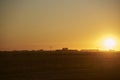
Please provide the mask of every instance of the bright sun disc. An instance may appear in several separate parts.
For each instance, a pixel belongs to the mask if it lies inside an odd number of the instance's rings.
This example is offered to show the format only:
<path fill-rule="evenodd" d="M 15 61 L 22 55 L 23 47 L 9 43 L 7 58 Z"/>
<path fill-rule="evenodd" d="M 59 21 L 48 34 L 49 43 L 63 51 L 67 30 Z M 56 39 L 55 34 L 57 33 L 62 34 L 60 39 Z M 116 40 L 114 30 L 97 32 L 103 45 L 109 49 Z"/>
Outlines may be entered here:
<path fill-rule="evenodd" d="M 116 40 L 112 38 L 107 38 L 109 39 L 105 39 L 103 43 L 103 46 L 105 50 L 114 50 L 116 46 Z"/>

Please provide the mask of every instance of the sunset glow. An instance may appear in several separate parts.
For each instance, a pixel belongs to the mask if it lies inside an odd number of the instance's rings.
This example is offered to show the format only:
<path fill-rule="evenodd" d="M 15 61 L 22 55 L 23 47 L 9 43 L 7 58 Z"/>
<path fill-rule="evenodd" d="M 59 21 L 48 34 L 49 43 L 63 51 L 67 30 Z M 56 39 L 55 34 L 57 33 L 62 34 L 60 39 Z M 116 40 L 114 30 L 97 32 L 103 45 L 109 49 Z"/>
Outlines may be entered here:
<path fill-rule="evenodd" d="M 116 48 L 117 41 L 113 38 L 108 38 L 104 40 L 102 44 L 104 49 L 107 50 L 115 50 Z"/>
<path fill-rule="evenodd" d="M 113 0 L 92 0 L 94 1 L 88 0 L 0 0 L 0 12 L 2 12 L 0 15 L 1 16 L 0 33 L 0 50 L 6 51 L 7 50 L 33 50 L 46 49 L 44 50 L 58 49 L 62 48 L 67 47 L 71 49 L 95 49 L 99 47 L 101 48 L 101 43 L 103 48 L 105 49 L 116 49 L 116 43 L 119 46 L 114 38 L 111 39 L 107 38 L 106 40 L 106 34 L 112 34 L 116 36 L 120 36 L 120 25 L 119 20 L 120 8 L 119 1 Z M 105 38 L 101 38 L 102 35 Z M 117 47 L 118 50 L 120 48 L 118 47 Z"/>

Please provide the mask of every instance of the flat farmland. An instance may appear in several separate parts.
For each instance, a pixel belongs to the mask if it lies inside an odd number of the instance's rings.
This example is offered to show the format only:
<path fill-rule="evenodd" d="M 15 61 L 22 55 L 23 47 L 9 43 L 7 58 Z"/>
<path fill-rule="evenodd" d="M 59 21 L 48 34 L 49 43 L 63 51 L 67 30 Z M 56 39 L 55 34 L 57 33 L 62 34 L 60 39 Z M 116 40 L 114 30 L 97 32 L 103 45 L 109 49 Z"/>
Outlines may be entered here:
<path fill-rule="evenodd" d="M 120 54 L 115 52 L 107 52 L 95 53 L 83 52 L 85 53 L 77 52 L 66 52 L 48 51 L 49 52 L 43 51 L 42 52 L 36 51 L 29 51 L 21 52 L 23 51 L 17 52 L 0 52 L 0 80 L 116 80 L 120 79 Z"/>

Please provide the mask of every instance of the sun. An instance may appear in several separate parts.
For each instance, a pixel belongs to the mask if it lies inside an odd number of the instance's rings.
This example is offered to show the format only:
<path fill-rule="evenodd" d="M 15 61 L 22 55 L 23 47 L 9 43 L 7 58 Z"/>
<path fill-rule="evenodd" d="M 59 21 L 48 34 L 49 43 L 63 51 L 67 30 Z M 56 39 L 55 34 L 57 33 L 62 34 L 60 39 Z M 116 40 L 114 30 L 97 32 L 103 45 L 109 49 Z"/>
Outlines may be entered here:
<path fill-rule="evenodd" d="M 117 42 L 116 41 L 114 38 L 108 38 L 103 41 L 103 46 L 105 50 L 115 50 Z"/>

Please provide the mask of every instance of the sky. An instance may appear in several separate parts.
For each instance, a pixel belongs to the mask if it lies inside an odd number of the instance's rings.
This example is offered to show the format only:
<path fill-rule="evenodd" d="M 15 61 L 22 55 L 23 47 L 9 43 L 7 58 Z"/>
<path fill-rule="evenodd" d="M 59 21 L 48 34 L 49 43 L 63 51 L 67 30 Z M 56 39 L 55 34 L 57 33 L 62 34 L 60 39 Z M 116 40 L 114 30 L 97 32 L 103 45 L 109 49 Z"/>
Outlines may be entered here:
<path fill-rule="evenodd" d="M 0 0 L 0 17 L 1 15 L 0 22 L 0 50 L 34 50 L 43 49 L 47 50 L 52 49 L 57 49 L 65 47 L 67 47 L 71 49 L 93 49 L 98 48 L 100 47 L 99 42 L 100 44 L 101 39 L 106 37 L 109 35 L 111 35 L 118 38 L 117 39 L 119 42 L 120 30 L 120 14 L 120 1 L 118 0 Z"/>

